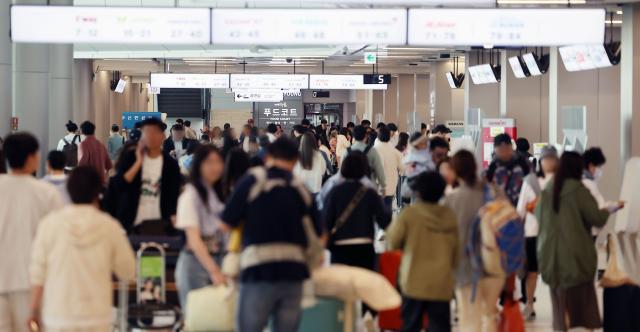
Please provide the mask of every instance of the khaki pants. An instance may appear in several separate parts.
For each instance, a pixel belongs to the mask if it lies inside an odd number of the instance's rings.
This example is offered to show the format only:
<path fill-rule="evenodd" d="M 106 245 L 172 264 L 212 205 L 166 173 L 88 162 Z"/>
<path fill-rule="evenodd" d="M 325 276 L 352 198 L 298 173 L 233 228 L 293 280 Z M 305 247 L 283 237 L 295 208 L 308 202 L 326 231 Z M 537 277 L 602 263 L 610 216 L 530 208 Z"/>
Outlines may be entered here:
<path fill-rule="evenodd" d="M 471 285 L 456 289 L 456 294 L 458 306 L 459 327 L 459 331 L 464 332 L 496 332 L 498 324 L 499 312 L 497 305 L 500 295 L 504 285 L 505 277 L 487 277 L 480 280 L 477 286 L 475 301 L 471 302 L 472 289 Z"/>
<path fill-rule="evenodd" d="M 0 294 L 0 332 L 24 332 L 28 331 L 27 324 L 30 314 L 30 291 L 18 291 L 14 292 L 4 293 Z"/>

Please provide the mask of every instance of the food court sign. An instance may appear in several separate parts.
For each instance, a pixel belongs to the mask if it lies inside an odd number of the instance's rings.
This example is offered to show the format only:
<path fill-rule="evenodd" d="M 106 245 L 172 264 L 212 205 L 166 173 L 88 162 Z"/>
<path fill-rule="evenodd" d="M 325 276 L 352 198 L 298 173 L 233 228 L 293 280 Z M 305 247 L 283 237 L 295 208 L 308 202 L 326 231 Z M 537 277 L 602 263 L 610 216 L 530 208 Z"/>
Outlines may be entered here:
<path fill-rule="evenodd" d="M 272 123 L 282 126 L 285 130 L 290 130 L 295 124 L 300 124 L 304 116 L 303 106 L 301 97 L 288 97 L 286 95 L 282 102 L 258 102 L 254 103 L 254 119 L 256 119 L 258 127 L 263 128 Z"/>

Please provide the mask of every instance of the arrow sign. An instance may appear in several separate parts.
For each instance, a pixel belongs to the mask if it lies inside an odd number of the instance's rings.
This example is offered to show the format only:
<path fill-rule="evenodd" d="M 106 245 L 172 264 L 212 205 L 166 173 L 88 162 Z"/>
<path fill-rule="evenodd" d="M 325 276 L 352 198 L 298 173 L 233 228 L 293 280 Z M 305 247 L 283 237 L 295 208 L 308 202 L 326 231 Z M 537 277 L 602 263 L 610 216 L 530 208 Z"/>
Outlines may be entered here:
<path fill-rule="evenodd" d="M 364 63 L 367 64 L 376 64 L 377 62 L 377 54 L 374 52 L 365 52 L 364 55 Z"/>

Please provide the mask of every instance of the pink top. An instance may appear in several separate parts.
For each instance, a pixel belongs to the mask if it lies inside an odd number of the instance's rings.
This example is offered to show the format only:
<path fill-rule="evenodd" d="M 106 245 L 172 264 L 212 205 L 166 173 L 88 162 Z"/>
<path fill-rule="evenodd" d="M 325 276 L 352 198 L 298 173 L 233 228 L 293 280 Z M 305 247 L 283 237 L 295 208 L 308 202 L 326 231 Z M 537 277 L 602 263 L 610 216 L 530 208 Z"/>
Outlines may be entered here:
<path fill-rule="evenodd" d="M 108 154 L 106 147 L 92 135 L 90 136 L 86 136 L 79 146 L 78 153 L 78 166 L 88 165 L 95 168 L 103 179 L 104 181 L 106 172 L 112 168 L 112 163 Z"/>

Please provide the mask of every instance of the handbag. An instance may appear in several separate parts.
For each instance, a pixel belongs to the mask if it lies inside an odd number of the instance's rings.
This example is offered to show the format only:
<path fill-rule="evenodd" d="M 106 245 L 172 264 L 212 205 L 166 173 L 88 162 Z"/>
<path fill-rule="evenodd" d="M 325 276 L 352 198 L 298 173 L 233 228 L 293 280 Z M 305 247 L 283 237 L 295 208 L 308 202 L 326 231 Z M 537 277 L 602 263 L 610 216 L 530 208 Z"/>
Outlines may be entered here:
<path fill-rule="evenodd" d="M 498 330 L 500 332 L 525 332 L 523 316 L 520 311 L 518 303 L 511 299 L 509 299 L 504 302 L 503 309 L 500 315 L 500 322 Z"/>
<path fill-rule="evenodd" d="M 338 230 L 344 226 L 355 209 L 363 198 L 366 193 L 368 188 L 362 184 L 356 193 L 337 219 L 335 224 L 331 231 L 331 235 L 335 235 Z"/>
<path fill-rule="evenodd" d="M 613 233 L 608 235 L 608 242 L 609 260 L 604 274 L 599 284 L 603 287 L 618 287 L 624 285 L 640 285 L 640 251 L 640 240 L 637 233 L 624 233 Z"/>
<path fill-rule="evenodd" d="M 227 247 L 227 253 L 223 259 L 221 269 L 222 273 L 228 277 L 235 278 L 239 276 L 241 269 L 240 263 L 240 259 L 242 247 L 242 241 L 243 223 L 241 225 L 235 228 L 231 231 Z"/>
<path fill-rule="evenodd" d="M 217 286 L 208 286 L 203 288 L 190 291 L 187 296 L 185 323 L 186 330 L 191 332 L 198 331 L 207 331 L 226 332 L 235 330 L 235 316 L 238 294 L 235 288 L 219 285 Z"/>

